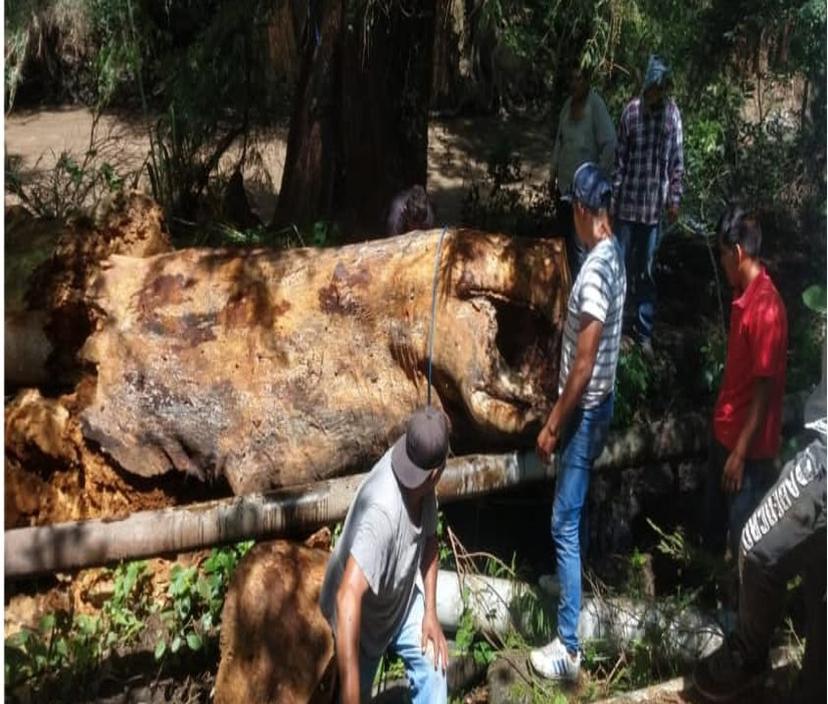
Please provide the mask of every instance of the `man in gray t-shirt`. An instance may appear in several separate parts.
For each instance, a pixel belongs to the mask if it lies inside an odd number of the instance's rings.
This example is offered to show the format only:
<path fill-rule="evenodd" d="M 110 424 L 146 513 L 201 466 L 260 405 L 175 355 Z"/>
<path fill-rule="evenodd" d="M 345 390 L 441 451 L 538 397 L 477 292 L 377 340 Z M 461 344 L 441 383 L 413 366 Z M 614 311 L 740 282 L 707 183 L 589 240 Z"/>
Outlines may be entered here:
<path fill-rule="evenodd" d="M 436 615 L 437 547 L 437 509 L 435 489 L 445 466 L 448 449 L 448 420 L 444 414 L 431 406 L 414 412 L 408 422 L 406 432 L 378 462 L 360 486 L 346 517 L 342 533 L 328 565 L 320 597 L 321 611 L 331 625 L 334 637 L 342 703 L 355 704 L 368 699 L 380 657 L 389 649 L 403 658 L 414 704 L 438 704 L 447 700 L 445 671 L 448 655 L 446 641 Z"/>

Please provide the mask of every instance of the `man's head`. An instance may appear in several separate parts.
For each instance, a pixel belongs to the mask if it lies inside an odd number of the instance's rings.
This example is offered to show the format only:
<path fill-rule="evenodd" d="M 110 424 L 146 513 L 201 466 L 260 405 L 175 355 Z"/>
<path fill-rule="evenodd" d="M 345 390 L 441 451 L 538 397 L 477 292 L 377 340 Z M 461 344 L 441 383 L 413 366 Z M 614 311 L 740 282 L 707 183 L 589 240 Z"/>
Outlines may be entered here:
<path fill-rule="evenodd" d="M 427 226 L 429 206 L 429 200 L 426 192 L 422 185 L 417 184 L 409 189 L 405 204 L 405 216 L 407 225 L 406 230 L 419 229 Z"/>
<path fill-rule="evenodd" d="M 574 100 L 578 101 L 583 99 L 589 91 L 591 78 L 588 71 L 577 65 L 571 71 L 569 79 L 570 85 L 569 85 L 571 94 Z"/>
<path fill-rule="evenodd" d="M 431 406 L 427 406 L 414 412 L 407 422 L 406 431 L 394 445 L 391 458 L 393 471 L 401 485 L 411 493 L 420 494 L 431 490 L 436 486 L 445 467 L 449 446 L 449 426 L 448 419 L 443 412 Z"/>
<path fill-rule="evenodd" d="M 739 206 L 730 206 L 721 217 L 717 226 L 721 264 L 730 285 L 737 288 L 742 285 L 744 269 L 758 260 L 761 248 L 762 234 L 758 219 L 755 214 L 747 211 Z"/>
<path fill-rule="evenodd" d="M 648 109 L 655 109 L 662 104 L 669 90 L 671 82 L 671 71 L 669 67 L 662 57 L 654 54 L 649 57 L 644 79 L 642 91 L 644 102 Z"/>
<path fill-rule="evenodd" d="M 575 228 L 579 238 L 588 248 L 595 244 L 592 240 L 597 219 L 608 221 L 608 213 L 610 205 L 612 191 L 610 183 L 606 176 L 599 166 L 592 162 L 585 162 L 579 166 L 573 177 L 571 195 Z"/>

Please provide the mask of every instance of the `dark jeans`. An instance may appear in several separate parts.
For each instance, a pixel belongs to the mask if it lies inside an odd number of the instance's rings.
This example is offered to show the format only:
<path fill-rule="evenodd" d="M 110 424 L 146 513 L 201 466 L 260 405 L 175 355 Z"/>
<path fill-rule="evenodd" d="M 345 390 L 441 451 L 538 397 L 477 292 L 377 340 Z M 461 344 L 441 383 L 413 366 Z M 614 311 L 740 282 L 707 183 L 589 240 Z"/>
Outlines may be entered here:
<path fill-rule="evenodd" d="M 824 439 L 815 440 L 784 467 L 777 481 L 748 520 L 741 538 L 739 612 L 736 628 L 728 642 L 747 666 L 759 669 L 766 661 L 773 632 L 782 618 L 788 581 L 798 575 L 802 576 L 807 610 L 806 647 L 800 684 L 799 701 L 826 702 L 826 682 L 824 671 L 826 660 L 826 527 L 825 518 L 826 488 L 826 451 Z"/>
<path fill-rule="evenodd" d="M 725 493 L 721 488 L 722 473 L 730 451 L 714 439 L 711 439 L 701 518 L 701 533 L 705 549 L 716 555 L 724 555 L 725 546 L 729 547 L 734 560 L 738 554 L 739 542 L 742 530 L 748 518 L 776 480 L 778 475 L 774 459 L 745 460 L 741 489 L 735 493 Z"/>
<path fill-rule="evenodd" d="M 615 224 L 615 232 L 624 253 L 628 290 L 626 307 L 630 309 L 635 332 L 642 341 L 652 339 L 656 301 L 655 266 L 655 259 L 661 239 L 662 229 L 660 223 L 652 224 L 645 224 L 619 220 Z"/>

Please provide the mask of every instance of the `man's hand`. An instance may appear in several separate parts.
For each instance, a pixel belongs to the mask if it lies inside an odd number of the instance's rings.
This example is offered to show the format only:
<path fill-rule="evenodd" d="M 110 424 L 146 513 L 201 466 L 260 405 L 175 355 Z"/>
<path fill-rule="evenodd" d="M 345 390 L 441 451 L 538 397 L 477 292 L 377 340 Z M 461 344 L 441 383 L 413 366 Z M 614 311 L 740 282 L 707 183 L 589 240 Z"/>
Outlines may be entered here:
<path fill-rule="evenodd" d="M 542 428 L 538 436 L 536 444 L 536 450 L 537 454 L 542 461 L 548 462 L 559 441 L 559 435 L 558 431 L 551 428 L 547 422 Z"/>
<path fill-rule="evenodd" d="M 744 456 L 738 449 L 734 449 L 729 455 L 724 467 L 721 482 L 721 487 L 724 492 L 729 493 L 737 493 L 741 488 L 744 469 Z"/>
<path fill-rule="evenodd" d="M 679 212 L 679 205 L 672 205 L 667 208 L 667 219 L 669 224 L 674 224 L 678 220 Z"/>
<path fill-rule="evenodd" d="M 439 663 L 444 674 L 446 672 L 448 657 L 448 651 L 447 642 L 435 614 L 427 612 L 423 619 L 422 626 L 421 647 L 424 654 L 430 641 L 433 649 L 434 663 L 434 669 L 437 670 Z"/>

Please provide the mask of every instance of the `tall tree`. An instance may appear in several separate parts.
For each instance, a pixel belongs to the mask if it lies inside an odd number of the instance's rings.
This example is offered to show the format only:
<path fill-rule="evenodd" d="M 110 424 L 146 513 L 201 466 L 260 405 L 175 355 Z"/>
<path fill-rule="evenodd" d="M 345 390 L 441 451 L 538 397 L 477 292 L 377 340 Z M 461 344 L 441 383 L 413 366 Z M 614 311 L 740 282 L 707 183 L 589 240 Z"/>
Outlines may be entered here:
<path fill-rule="evenodd" d="M 278 222 L 308 223 L 317 218 L 335 218 L 358 236 L 382 228 L 384 211 L 395 192 L 414 183 L 425 184 L 427 159 L 427 126 L 430 95 L 436 0 L 318 0 L 312 7 L 304 35 L 304 54 L 291 123 L 277 217 Z"/>

